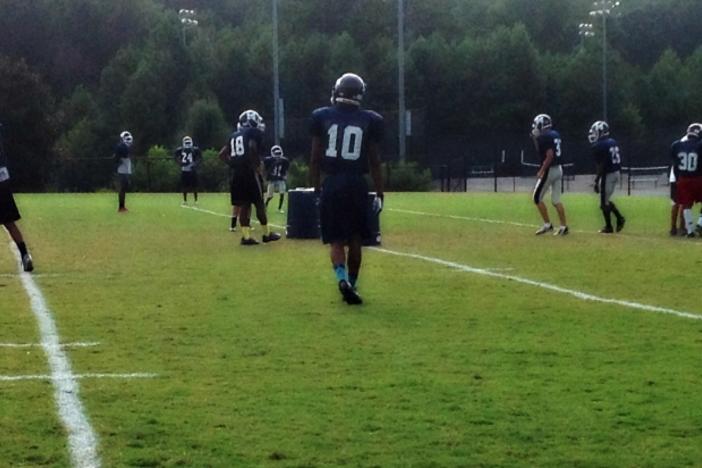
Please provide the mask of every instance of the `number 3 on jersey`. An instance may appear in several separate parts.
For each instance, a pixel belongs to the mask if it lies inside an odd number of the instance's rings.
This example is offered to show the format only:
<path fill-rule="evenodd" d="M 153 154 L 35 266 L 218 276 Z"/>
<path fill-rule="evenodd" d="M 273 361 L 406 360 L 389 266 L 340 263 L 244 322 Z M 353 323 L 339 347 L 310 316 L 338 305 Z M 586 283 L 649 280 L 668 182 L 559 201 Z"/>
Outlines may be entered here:
<path fill-rule="evenodd" d="M 328 130 L 328 139 L 329 143 L 325 155 L 329 157 L 337 158 L 340 152 L 342 158 L 346 160 L 355 160 L 359 159 L 361 152 L 363 133 L 363 129 L 356 126 L 348 126 L 343 129 L 343 137 L 341 141 L 341 149 L 338 148 L 339 141 L 339 128 L 338 124 L 333 124 Z"/>

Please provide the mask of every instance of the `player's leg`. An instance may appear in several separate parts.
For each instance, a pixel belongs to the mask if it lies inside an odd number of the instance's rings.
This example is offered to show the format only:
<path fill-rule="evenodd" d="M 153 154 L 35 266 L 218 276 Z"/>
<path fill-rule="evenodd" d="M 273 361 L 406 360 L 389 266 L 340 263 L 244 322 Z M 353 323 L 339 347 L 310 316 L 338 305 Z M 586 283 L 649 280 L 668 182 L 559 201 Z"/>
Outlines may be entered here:
<path fill-rule="evenodd" d="M 283 214 L 283 210 L 282 208 L 284 203 L 286 190 L 287 188 L 285 183 L 284 181 L 279 183 L 279 190 L 280 194 L 279 198 L 278 211 Z M 701 220 L 702 218 L 702 210 L 701 212 Z"/>
<path fill-rule="evenodd" d="M 268 221 L 266 209 L 267 205 L 264 201 L 264 195 L 263 193 L 261 179 L 257 177 L 256 180 L 256 185 L 252 189 L 252 193 L 253 201 L 255 206 L 257 219 L 261 225 L 263 232 L 262 239 L 264 243 L 266 243 L 279 240 L 281 238 L 280 234 L 271 231 Z"/>
<path fill-rule="evenodd" d="M 542 201 L 547 190 L 546 185 L 546 180 L 547 174 L 543 177 L 538 179 L 535 186 L 532 196 L 532 198 L 544 223 L 543 226 L 536 231 L 536 235 L 540 235 L 552 230 L 553 227 L 550 221 L 548 211 L 544 202 Z"/>
<path fill-rule="evenodd" d="M 129 176 L 126 174 L 119 174 L 119 195 L 118 193 L 119 210 L 117 211 L 124 212 L 128 211 L 126 207 L 126 195 L 129 188 Z"/>
<path fill-rule="evenodd" d="M 265 202 L 266 208 L 273 197 L 274 191 L 273 181 L 269 181 L 267 185 L 265 200 Z"/>
<path fill-rule="evenodd" d="M 352 287 L 356 288 L 356 284 L 359 276 L 362 260 L 362 240 L 360 236 L 355 236 L 350 241 L 348 245 L 348 254 L 347 258 L 348 272 L 348 279 Z"/>
<path fill-rule="evenodd" d="M 14 221 L 4 223 L 4 226 L 10 235 L 10 236 L 15 243 L 19 251 L 24 271 L 30 272 L 34 269 L 33 264 L 33 260 L 24 241 L 21 231 Z"/>
<path fill-rule="evenodd" d="M 197 206 L 198 200 L 198 190 L 199 182 L 197 173 L 193 170 L 191 174 L 191 189 L 193 193 L 194 202 Z"/>
<path fill-rule="evenodd" d="M 553 234 L 558 235 L 566 235 L 569 233 L 564 206 L 560 199 L 561 195 L 562 166 L 558 166 L 555 170 L 550 170 L 547 183 L 551 189 L 551 201 L 557 212 L 559 218 L 560 226 L 558 230 Z"/>
<path fill-rule="evenodd" d="M 239 206 L 239 221 L 241 226 L 242 234 L 241 245 L 257 245 L 259 241 L 257 241 L 251 237 L 251 207 L 250 203 L 244 203 Z"/>
<path fill-rule="evenodd" d="M 612 208 L 608 194 L 608 175 L 604 174 L 601 178 L 599 184 L 600 206 L 605 222 L 605 226 L 598 232 L 605 234 L 613 233 L 614 231 L 611 220 Z"/>

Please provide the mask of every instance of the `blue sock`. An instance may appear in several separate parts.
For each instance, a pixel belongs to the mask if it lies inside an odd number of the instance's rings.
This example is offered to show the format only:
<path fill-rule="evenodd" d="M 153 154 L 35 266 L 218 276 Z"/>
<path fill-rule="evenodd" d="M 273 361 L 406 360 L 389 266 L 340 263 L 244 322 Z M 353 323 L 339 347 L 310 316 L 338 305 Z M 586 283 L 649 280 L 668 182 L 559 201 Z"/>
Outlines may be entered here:
<path fill-rule="evenodd" d="M 353 274 L 349 273 L 349 281 L 351 285 L 351 286 L 355 288 L 358 278 L 358 274 Z"/>
<path fill-rule="evenodd" d="M 336 275 L 337 281 L 349 280 L 348 279 L 347 274 L 346 267 L 343 263 L 338 265 L 334 265 L 334 270 Z"/>

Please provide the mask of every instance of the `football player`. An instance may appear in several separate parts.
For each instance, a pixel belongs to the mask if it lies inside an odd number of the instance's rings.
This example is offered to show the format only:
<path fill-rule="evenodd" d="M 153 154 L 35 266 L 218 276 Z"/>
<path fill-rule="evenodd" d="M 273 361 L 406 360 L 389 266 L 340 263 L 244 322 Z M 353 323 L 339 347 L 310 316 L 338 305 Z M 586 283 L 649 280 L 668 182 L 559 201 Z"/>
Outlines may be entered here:
<path fill-rule="evenodd" d="M 682 206 L 678 203 L 677 192 L 677 164 L 672 164 L 669 176 L 671 208 L 671 223 L 670 236 L 683 235 L 686 233 L 684 220 L 682 214 Z"/>
<path fill-rule="evenodd" d="M 284 202 L 286 187 L 287 174 L 289 166 L 289 160 L 284 156 L 282 146 L 276 145 L 271 148 L 271 156 L 264 158 L 264 165 L 266 172 L 267 183 L 266 207 L 273 197 L 275 193 L 279 193 L 278 213 L 283 213 L 282 207 Z"/>
<path fill-rule="evenodd" d="M 671 157 L 677 171 L 677 201 L 682 207 L 686 233 L 687 237 L 695 237 L 692 207 L 694 203 L 702 201 L 702 168 L 699 162 L 699 156 L 702 151 L 702 123 L 693 123 L 688 126 L 686 134 L 683 138 L 674 142 L 671 148 Z"/>
<path fill-rule="evenodd" d="M 361 304 L 362 300 L 356 289 L 362 258 L 362 239 L 370 235 L 369 218 L 368 188 L 365 175 L 370 171 L 377 195 L 373 208 L 380 213 L 384 199 L 380 154 L 380 146 L 384 132 L 384 120 L 378 113 L 360 108 L 367 86 L 360 76 L 347 72 L 337 80 L 332 90 L 331 106 L 314 110 L 311 123 L 312 143 L 310 166 L 310 183 L 318 191 L 321 187 L 320 214 L 322 241 L 330 246 L 331 261 L 342 297 L 349 304 Z M 321 172 L 326 176 L 321 183 Z"/>
<path fill-rule="evenodd" d="M 126 194 L 129 188 L 130 177 L 132 173 L 132 163 L 130 154 L 133 143 L 133 137 L 129 131 L 123 131 L 120 135 L 120 140 L 116 146 L 114 152 L 114 160 L 117 167 L 116 169 L 118 181 L 118 200 L 119 206 L 118 211 L 122 213 L 127 212 L 126 203 Z"/>
<path fill-rule="evenodd" d="M 538 154 L 541 159 L 541 164 L 537 173 L 537 181 L 533 193 L 533 199 L 544 222 L 543 226 L 536 231 L 536 235 L 541 235 L 554 229 L 550 221 L 548 211 L 543 200 L 549 189 L 551 190 L 551 200 L 559 216 L 560 227 L 553 235 L 567 235 L 569 231 L 566 221 L 565 209 L 560 200 L 563 171 L 561 165 L 561 147 L 562 141 L 559 133 L 552 128 L 552 119 L 547 114 L 540 114 L 534 117 L 531 135 Z"/>
<path fill-rule="evenodd" d="M 198 185 L 197 168 L 202 160 L 202 156 L 200 148 L 194 144 L 193 140 L 189 135 L 182 138 L 182 146 L 177 148 L 174 153 L 175 160 L 180 165 L 181 171 L 181 188 L 183 196 L 182 206 L 187 204 L 187 194 L 189 191 L 193 192 L 194 202 L 197 206 L 198 198 Z"/>
<path fill-rule="evenodd" d="M 251 237 L 250 217 L 252 204 L 255 205 L 257 217 L 263 229 L 262 239 L 264 243 L 280 240 L 280 234 L 271 231 L 268 225 L 259 171 L 261 164 L 260 152 L 263 142 L 263 122 L 261 116 L 255 110 L 248 110 L 241 113 L 238 119 L 237 130 L 230 135 L 229 143 L 220 150 L 219 157 L 232 168 L 230 183 L 230 199 L 233 206 L 238 207 L 238 214 L 243 236 L 241 240 L 241 245 L 258 245 L 258 241 Z"/>
<path fill-rule="evenodd" d="M 13 196 L 10 185 L 10 174 L 7 165 L 7 155 L 5 154 L 0 135 L 0 222 L 8 232 L 19 250 L 22 265 L 24 272 L 30 272 L 34 270 L 33 260 L 24 241 L 22 233 L 16 223 L 21 217 Z"/>
<path fill-rule="evenodd" d="M 588 140 L 592 146 L 593 154 L 596 164 L 595 192 L 600 194 L 600 205 L 606 225 L 599 232 L 605 234 L 609 234 L 614 232 L 611 219 L 612 212 L 616 218 L 616 232 L 620 232 L 624 227 L 625 219 L 611 199 L 617 184 L 620 180 L 621 162 L 620 150 L 616 141 L 610 137 L 610 127 L 605 121 L 597 121 L 591 125 L 588 136 Z"/>

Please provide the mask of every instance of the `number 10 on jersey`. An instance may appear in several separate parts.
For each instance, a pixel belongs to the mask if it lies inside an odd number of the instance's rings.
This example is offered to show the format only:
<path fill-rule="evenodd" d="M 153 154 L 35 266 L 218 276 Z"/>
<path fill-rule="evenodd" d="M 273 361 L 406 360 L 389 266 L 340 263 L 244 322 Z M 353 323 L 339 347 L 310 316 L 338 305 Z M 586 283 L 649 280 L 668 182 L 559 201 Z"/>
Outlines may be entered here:
<path fill-rule="evenodd" d="M 341 148 L 338 147 L 339 141 L 339 124 L 334 124 L 328 128 L 328 139 L 329 143 L 325 155 L 329 157 L 337 158 L 340 154 L 343 159 L 348 160 L 355 160 L 359 159 L 361 152 L 363 133 L 363 129 L 356 126 L 347 126 L 343 128 L 343 137 L 341 141 Z"/>

